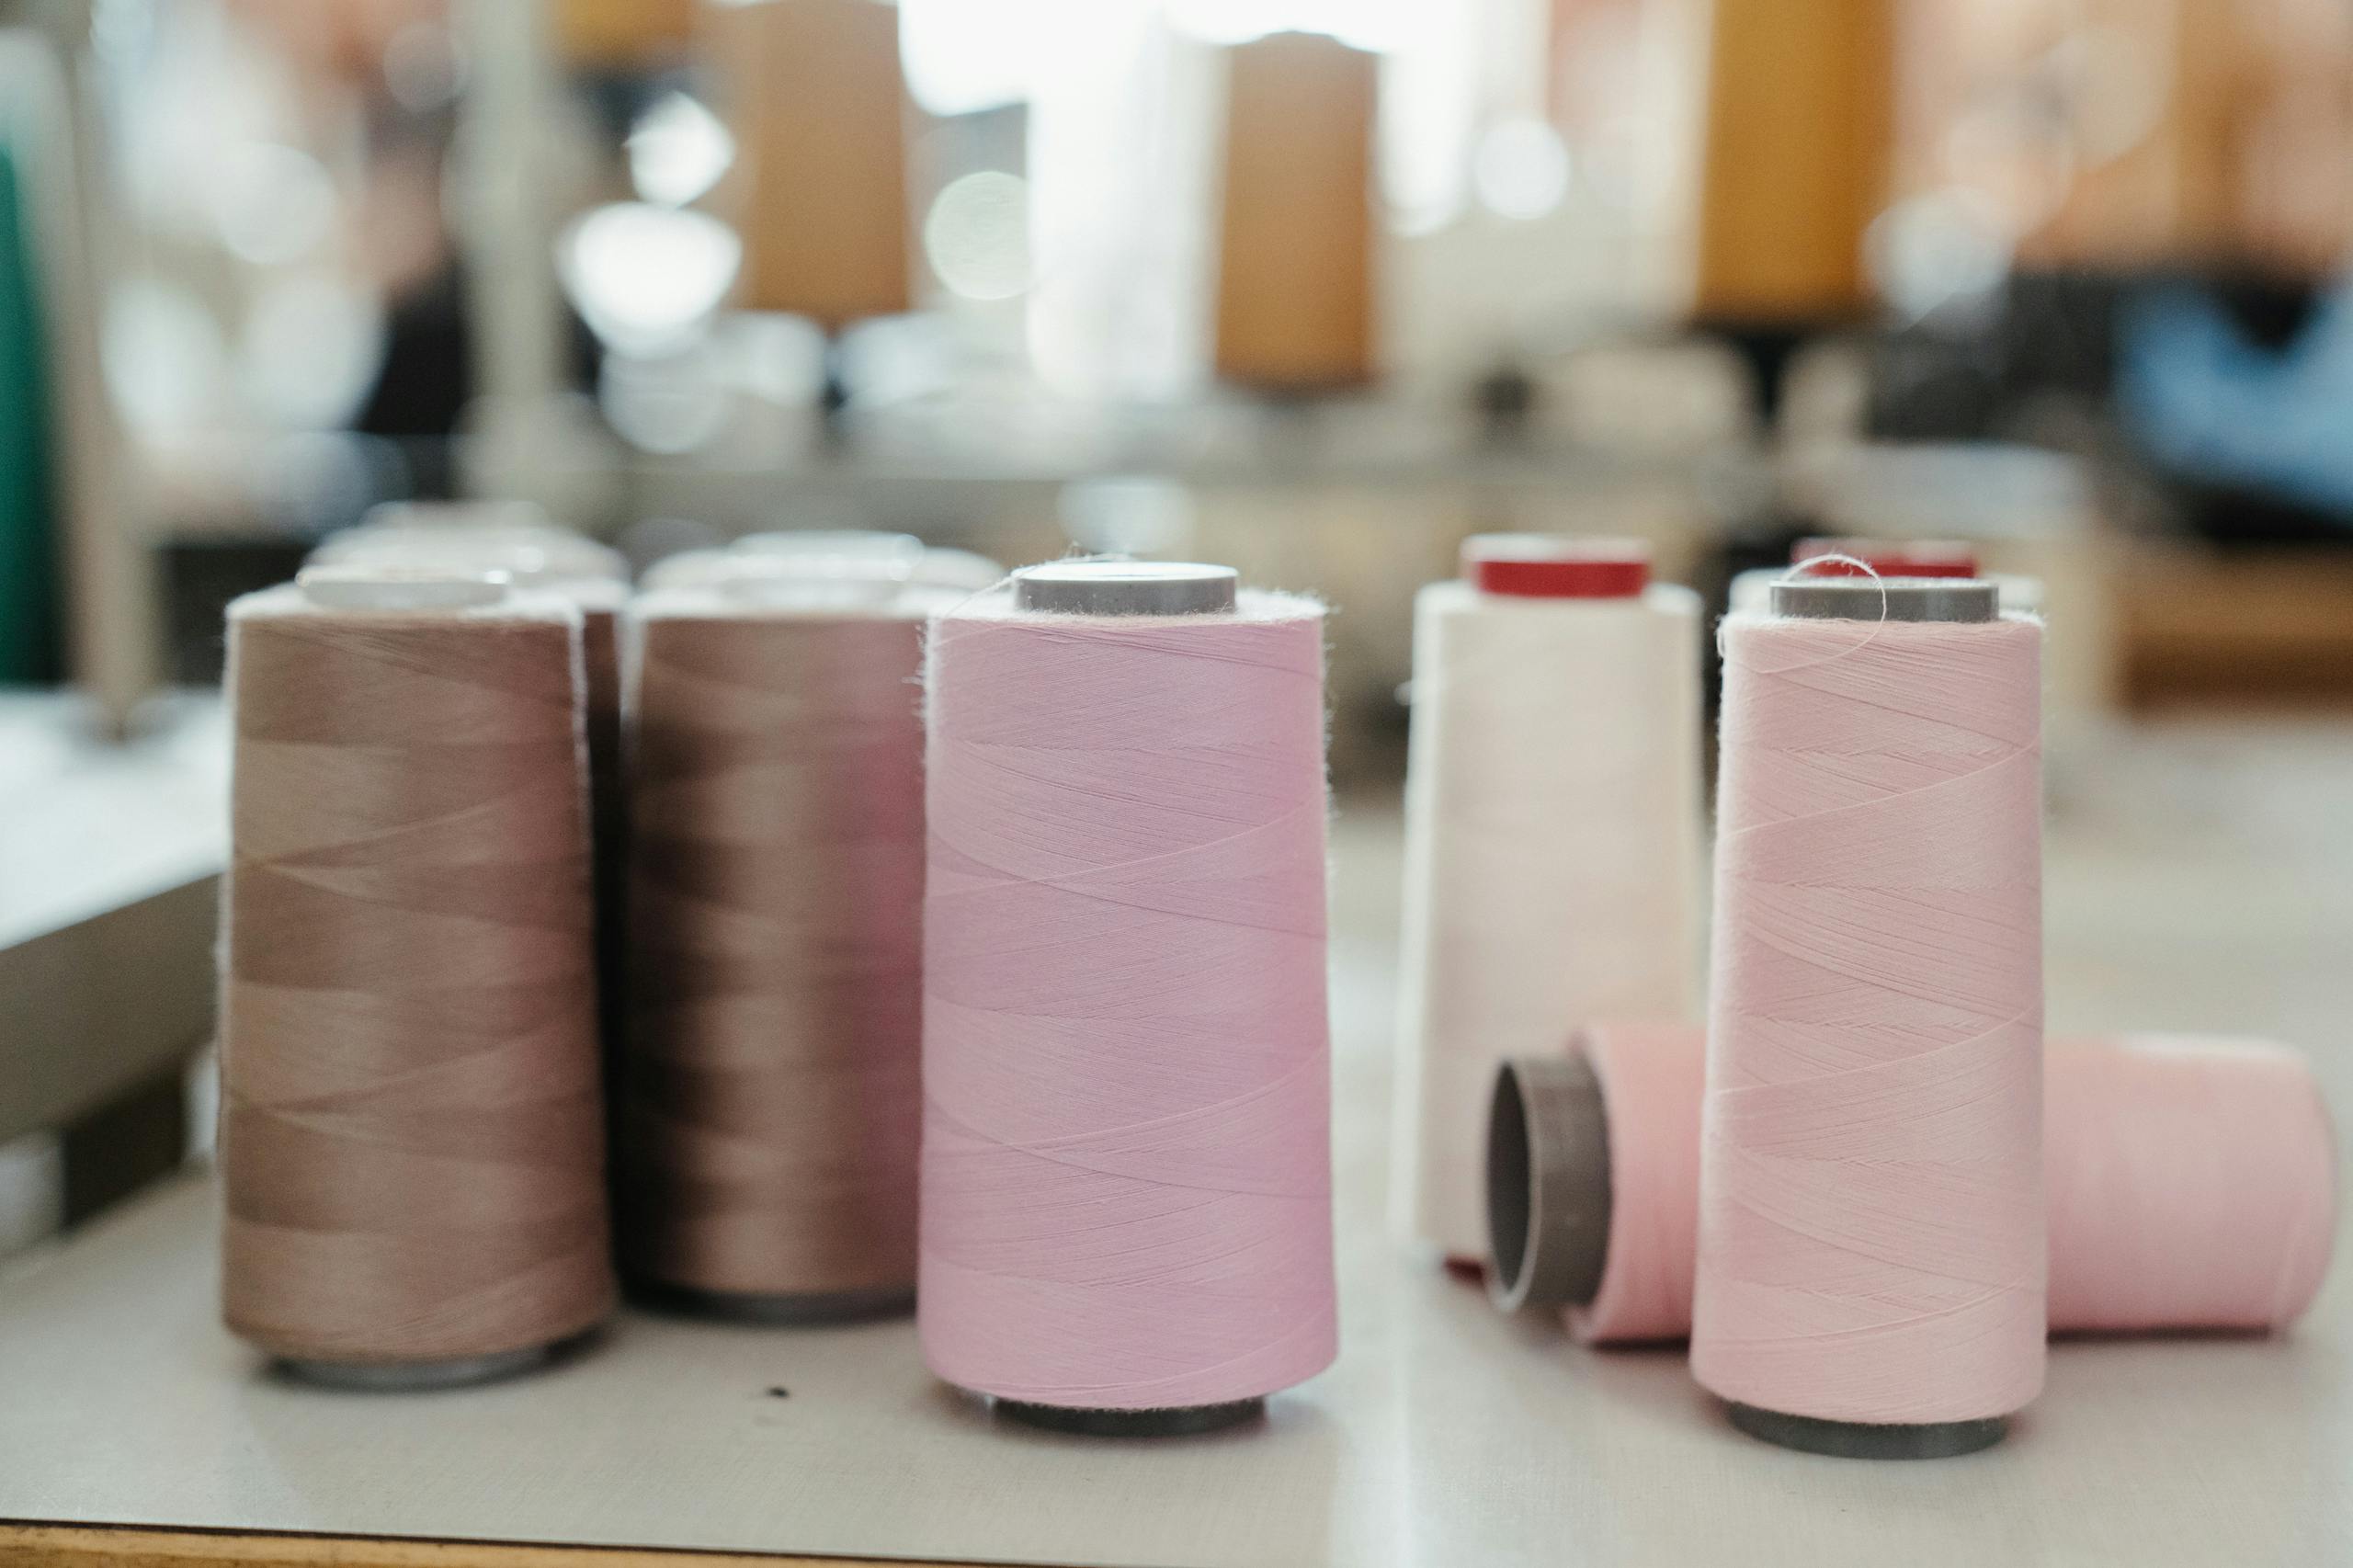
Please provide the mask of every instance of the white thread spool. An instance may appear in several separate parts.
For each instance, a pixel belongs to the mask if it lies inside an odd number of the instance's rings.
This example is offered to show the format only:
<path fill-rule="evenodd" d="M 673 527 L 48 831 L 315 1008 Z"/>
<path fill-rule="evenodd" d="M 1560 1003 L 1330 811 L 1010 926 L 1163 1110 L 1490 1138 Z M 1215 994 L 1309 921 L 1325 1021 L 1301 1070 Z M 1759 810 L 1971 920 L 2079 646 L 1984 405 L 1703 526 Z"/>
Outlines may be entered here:
<path fill-rule="evenodd" d="M 1648 583 L 1648 551 L 1637 542 L 1483 535 L 1464 545 L 1464 580 L 1429 585 L 1416 601 L 1413 725 L 1406 791 L 1406 875 L 1395 1170 L 1398 1219 L 1407 1234 L 1457 1261 L 1483 1261 L 1487 1251 L 1483 1157 L 1489 1085 L 1505 1058 L 1556 1052 L 1566 1029 L 1587 1018 L 1689 1016 L 1698 971 L 1701 625 L 1698 597 L 1681 586 Z"/>

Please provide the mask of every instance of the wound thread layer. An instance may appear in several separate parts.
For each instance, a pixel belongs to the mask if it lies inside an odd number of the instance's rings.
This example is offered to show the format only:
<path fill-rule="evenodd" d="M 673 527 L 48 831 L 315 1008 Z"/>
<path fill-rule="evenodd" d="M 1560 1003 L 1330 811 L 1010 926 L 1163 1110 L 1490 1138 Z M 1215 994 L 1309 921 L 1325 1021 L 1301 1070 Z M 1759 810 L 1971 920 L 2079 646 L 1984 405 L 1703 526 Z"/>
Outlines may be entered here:
<path fill-rule="evenodd" d="M 722 588 L 665 590 L 641 602 L 631 775 L 631 1025 L 625 1076 L 623 1247 L 633 1274 L 693 1291 L 765 1296 L 813 1296 L 914 1288 L 920 1107 L 923 744 L 918 692 L 922 600 L 824 611 L 756 603 Z"/>
<path fill-rule="evenodd" d="M 516 596 L 491 608 L 438 614 L 322 611 L 290 586 L 238 600 L 230 619 L 234 738 L 233 852 L 226 887 L 222 986 L 224 1312 L 233 1331 L 279 1357 L 362 1364 L 438 1361 L 544 1346 L 591 1327 L 611 1306 L 592 956 L 589 840 L 584 797 L 579 611 L 552 598 Z"/>
<path fill-rule="evenodd" d="M 2268 1042 L 2195 1037 L 2125 1036 L 2052 1040 L 2045 1057 L 2045 1173 L 2049 1221 L 2049 1331 L 2283 1330 L 2308 1308 L 2326 1275 L 2335 1228 L 2334 1131 L 2316 1080 L 2300 1053 Z M 1689 1334 L 1697 1244 L 1699 1149 L 1706 1049 L 1703 1028 L 1670 1023 L 1596 1026 L 1578 1031 L 1575 1045 L 1599 1077 L 1608 1119 L 1612 1218 L 1604 1278 L 1592 1303 L 1568 1312 L 1571 1329 L 1588 1344 L 1677 1341 Z"/>
<path fill-rule="evenodd" d="M 929 754 L 920 1324 L 926 1360 L 947 1381 L 1006 1399 L 1070 1408 L 1150 1411 L 1262 1397 L 1321 1371 L 1336 1354 L 1325 970 L 1323 614 L 1311 602 L 1245 592 L 1235 614 L 1104 618 L 1017 612 L 1000 593 L 933 621 L 928 661 Z"/>
<path fill-rule="evenodd" d="M 1850 1423 L 1923 1424 L 1980 1420 L 2016 1412 L 2040 1391 L 2043 1370 L 2045 1241 L 2040 1170 L 2040 624 L 2021 618 L 1964 624 L 1733 617 L 1727 620 L 1714 947 L 1692 1354 L 1695 1375 L 1719 1396 L 1768 1412 Z"/>

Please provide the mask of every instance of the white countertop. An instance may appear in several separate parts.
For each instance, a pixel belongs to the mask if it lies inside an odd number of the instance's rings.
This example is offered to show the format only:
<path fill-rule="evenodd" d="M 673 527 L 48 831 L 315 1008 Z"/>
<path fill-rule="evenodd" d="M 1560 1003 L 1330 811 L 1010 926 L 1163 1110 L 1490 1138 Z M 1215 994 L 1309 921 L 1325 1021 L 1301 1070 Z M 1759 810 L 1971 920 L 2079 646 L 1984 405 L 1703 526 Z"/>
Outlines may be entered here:
<path fill-rule="evenodd" d="M 394 1397 L 324 1392 L 276 1381 L 215 1324 L 212 1195 L 200 1176 L 163 1192 L 0 1281 L 0 1518 L 1063 1563 L 1681 1564 L 2316 1563 L 2353 1560 L 2353 1285 L 2341 1267 L 2302 1329 L 2282 1341 L 2205 1337 L 2061 1343 L 2045 1393 L 2001 1448 L 1956 1461 L 1871 1465 L 1784 1453 L 1733 1433 L 1672 1354 L 1582 1351 L 1540 1319 L 1503 1320 L 1471 1289 L 1401 1255 L 1381 1232 L 1397 854 L 1392 815 L 1345 811 L 1335 845 L 1344 1356 L 1335 1369 L 1273 1403 L 1265 1426 L 1198 1438 L 1120 1444 L 1001 1425 L 925 1373 L 908 1324 L 821 1331 L 756 1330 L 629 1313 L 590 1351 L 542 1375 L 478 1390 Z M 2177 729 L 2119 739 L 2068 792 L 2052 838 L 2049 920 L 2054 1028 L 2205 1028 L 2270 1034 L 2313 1050 L 2336 1105 L 2353 1109 L 2353 731 Z"/>
<path fill-rule="evenodd" d="M 217 872 L 225 853 L 228 818 L 226 721 L 219 701 L 189 693 L 154 704 L 139 736 L 116 745 L 91 734 L 86 710 L 74 698 L 58 693 L 0 687 L 0 947 L 10 946 L 135 900 Z"/>

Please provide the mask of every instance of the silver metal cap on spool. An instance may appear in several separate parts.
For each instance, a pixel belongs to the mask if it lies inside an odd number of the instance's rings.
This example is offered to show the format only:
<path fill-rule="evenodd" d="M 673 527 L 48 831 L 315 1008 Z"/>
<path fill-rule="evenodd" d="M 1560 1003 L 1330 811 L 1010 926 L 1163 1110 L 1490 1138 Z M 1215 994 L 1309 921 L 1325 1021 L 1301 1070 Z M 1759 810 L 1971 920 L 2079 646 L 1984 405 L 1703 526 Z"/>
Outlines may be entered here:
<path fill-rule="evenodd" d="M 1174 616 L 1231 612 L 1237 603 L 1238 574 L 1233 568 L 1202 563 L 1095 560 L 1055 562 L 1014 572 L 1015 605 L 1028 611 L 1098 616 Z"/>
<path fill-rule="evenodd" d="M 1489 1294 L 1499 1308 L 1511 1312 L 1529 1306 L 1561 1308 L 1587 1304 L 1597 1295 L 1607 1258 L 1612 1200 L 1606 1110 L 1597 1076 L 1583 1054 L 1506 1061 L 1498 1070 L 1491 1099 L 1486 1156 L 1486 1187 L 1491 1252 Z"/>
<path fill-rule="evenodd" d="M 1953 623 L 1990 622 L 2000 618 L 1999 590 L 1993 582 L 1978 579 L 1847 576 L 1807 576 L 1772 583 L 1769 606 L 1775 615 L 1794 619 Z"/>

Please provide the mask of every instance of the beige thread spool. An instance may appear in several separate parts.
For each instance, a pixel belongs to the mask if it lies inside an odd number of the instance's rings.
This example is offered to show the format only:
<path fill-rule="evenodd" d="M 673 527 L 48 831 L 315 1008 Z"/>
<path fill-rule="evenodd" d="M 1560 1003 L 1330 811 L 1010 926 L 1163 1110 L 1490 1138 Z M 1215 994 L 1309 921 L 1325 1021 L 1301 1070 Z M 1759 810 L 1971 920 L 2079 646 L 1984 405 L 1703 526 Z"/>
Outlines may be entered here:
<path fill-rule="evenodd" d="M 612 1303 L 593 989 L 589 851 L 583 778 L 580 613 L 560 597 L 515 592 L 493 575 L 357 567 L 319 569 L 230 607 L 231 686 L 235 715 L 233 858 L 226 882 L 222 1016 L 224 1314 L 232 1329 L 305 1377 L 343 1385 L 405 1389 L 478 1381 L 523 1369 L 603 1319 Z"/>
<path fill-rule="evenodd" d="M 631 1028 L 624 1079 L 624 1255 L 633 1283 L 653 1297 L 712 1313 L 772 1322 L 829 1321 L 904 1311 L 911 1304 L 915 1264 L 915 1185 L 921 1116 L 921 932 L 924 845 L 922 735 L 916 696 L 924 615 L 946 596 L 908 582 L 905 552 L 818 555 L 643 596 L 632 615 L 632 835 Z"/>

